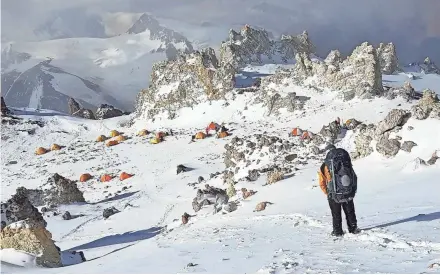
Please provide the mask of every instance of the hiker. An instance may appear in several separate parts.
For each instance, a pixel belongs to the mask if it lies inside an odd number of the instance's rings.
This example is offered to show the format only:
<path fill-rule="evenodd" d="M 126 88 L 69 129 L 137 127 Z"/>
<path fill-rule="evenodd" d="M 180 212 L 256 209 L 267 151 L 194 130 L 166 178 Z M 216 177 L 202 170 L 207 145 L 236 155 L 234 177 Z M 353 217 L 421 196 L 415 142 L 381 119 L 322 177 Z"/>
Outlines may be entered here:
<path fill-rule="evenodd" d="M 337 148 L 333 145 L 329 145 L 326 149 L 327 153 L 326 157 L 318 172 L 319 182 L 320 187 L 327 196 L 333 220 L 333 230 L 331 235 L 336 236 L 342 236 L 344 233 L 342 229 L 342 222 L 341 207 L 343 210 L 346 217 L 348 229 L 349 232 L 354 234 L 358 233 L 357 223 L 353 199 L 357 191 L 357 177 L 353 169 L 350 156 L 348 152 L 341 148 Z"/>
<path fill-rule="evenodd" d="M 211 130 L 215 131 L 216 133 L 220 130 L 221 126 L 219 124 L 212 122 L 211 122 L 205 130 L 206 131 L 206 135 L 208 135 Z"/>

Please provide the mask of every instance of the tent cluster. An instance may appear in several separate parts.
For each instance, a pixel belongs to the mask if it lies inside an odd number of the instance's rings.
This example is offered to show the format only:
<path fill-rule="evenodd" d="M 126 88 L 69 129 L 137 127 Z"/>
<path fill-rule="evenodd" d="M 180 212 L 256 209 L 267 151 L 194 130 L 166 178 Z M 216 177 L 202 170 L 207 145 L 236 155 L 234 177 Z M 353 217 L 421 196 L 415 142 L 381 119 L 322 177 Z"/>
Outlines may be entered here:
<path fill-rule="evenodd" d="M 109 174 L 104 174 L 99 177 L 100 182 L 108 182 L 112 180 L 115 177 Z M 92 175 L 88 173 L 87 173 L 80 175 L 80 182 L 86 182 L 92 179 Z M 119 177 L 120 181 L 126 180 L 127 179 L 133 177 L 133 175 L 125 172 L 122 172 Z"/>
<path fill-rule="evenodd" d="M 218 123 L 212 122 L 205 128 L 205 132 L 201 131 L 197 132 L 196 134 L 191 136 L 191 141 L 193 141 L 199 139 L 204 139 L 211 136 L 213 131 L 215 133 L 217 138 L 224 138 L 230 135 L 228 131 L 230 130 L 223 125 L 219 125 Z"/>
<path fill-rule="evenodd" d="M 51 151 L 58 151 L 62 149 L 63 147 L 57 144 L 52 144 L 52 146 L 48 149 L 47 149 L 43 147 L 38 147 L 35 152 L 36 155 L 42 155 L 47 153 Z"/>

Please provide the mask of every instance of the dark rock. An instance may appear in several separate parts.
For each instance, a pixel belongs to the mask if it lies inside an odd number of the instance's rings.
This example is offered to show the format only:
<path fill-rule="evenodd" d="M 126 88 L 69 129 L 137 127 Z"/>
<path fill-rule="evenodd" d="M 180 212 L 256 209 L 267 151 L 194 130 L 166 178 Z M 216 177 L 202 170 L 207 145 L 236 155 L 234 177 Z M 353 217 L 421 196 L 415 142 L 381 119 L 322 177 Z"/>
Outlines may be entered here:
<path fill-rule="evenodd" d="M 395 156 L 398 152 L 400 148 L 400 143 L 398 140 L 394 139 L 388 139 L 384 137 L 383 137 L 377 142 L 376 149 L 380 154 L 381 154 L 387 157 L 391 157 Z"/>
<path fill-rule="evenodd" d="M 3 96 L 1 96 L 1 114 L 2 116 L 6 116 L 10 114 L 10 110 L 8 109 L 4 100 Z"/>
<path fill-rule="evenodd" d="M 1 203 L 1 225 L 3 230 L 3 227 L 15 222 L 21 221 L 26 219 L 30 219 L 37 223 L 41 224 L 45 228 L 47 224 L 42 215 L 35 206 L 34 207 L 27 196 L 26 189 L 22 188 L 18 188 L 15 194 L 8 200 L 4 203 Z"/>
<path fill-rule="evenodd" d="M 69 114 L 72 115 L 73 115 L 78 112 L 81 108 L 80 104 L 74 99 L 73 98 L 69 98 L 68 103 Z"/>
<path fill-rule="evenodd" d="M 203 182 L 204 180 L 205 179 L 201 176 L 198 177 L 198 182 L 199 184 Z"/>
<path fill-rule="evenodd" d="M 103 217 L 106 219 L 115 214 L 119 213 L 120 211 L 115 208 L 115 207 L 112 207 L 104 209 L 103 213 Z"/>
<path fill-rule="evenodd" d="M 408 152 L 411 152 L 412 148 L 418 145 L 414 142 L 412 141 L 404 141 L 401 147 L 401 150 Z"/>
<path fill-rule="evenodd" d="M 254 181 L 258 180 L 258 179 L 260 176 L 259 171 L 255 169 L 253 169 L 248 171 L 248 176 L 245 178 L 249 181 Z"/>
<path fill-rule="evenodd" d="M 78 188 L 75 182 L 72 181 L 63 177 L 57 173 L 56 173 L 49 178 L 47 184 L 51 187 L 45 190 L 45 197 L 44 199 L 46 204 L 56 204 L 54 205 L 67 204 L 81 202 L 85 202 L 83 194 Z"/>
<path fill-rule="evenodd" d="M 73 115 L 77 117 L 81 117 L 82 118 L 95 120 L 96 119 L 94 114 L 90 109 L 86 109 L 82 108 L 81 109 L 74 113 Z"/>
<path fill-rule="evenodd" d="M 408 129 L 410 131 L 411 131 L 415 128 L 412 126 L 408 126 L 407 130 Z"/>
<path fill-rule="evenodd" d="M 69 211 L 66 211 L 62 216 L 63 220 L 71 220 L 72 218 L 72 217 Z"/>
<path fill-rule="evenodd" d="M 96 119 L 100 120 L 110 118 L 121 116 L 123 115 L 123 112 L 120 110 L 115 108 L 111 105 L 105 104 L 103 104 L 97 109 L 96 114 Z"/>
<path fill-rule="evenodd" d="M 189 171 L 192 169 L 190 168 L 189 168 L 183 165 L 178 165 L 177 168 L 177 174 L 178 174 Z"/>

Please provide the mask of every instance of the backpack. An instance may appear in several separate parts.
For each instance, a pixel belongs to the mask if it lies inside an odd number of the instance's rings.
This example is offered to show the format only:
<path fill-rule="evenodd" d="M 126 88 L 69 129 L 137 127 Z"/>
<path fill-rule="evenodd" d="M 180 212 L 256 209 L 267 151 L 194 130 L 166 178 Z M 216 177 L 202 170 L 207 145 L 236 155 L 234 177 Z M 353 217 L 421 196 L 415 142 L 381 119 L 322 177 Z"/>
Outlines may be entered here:
<path fill-rule="evenodd" d="M 348 152 L 342 148 L 338 148 L 330 151 L 327 155 L 325 160 L 325 164 L 328 168 L 331 176 L 331 180 L 327 183 L 327 190 L 330 198 L 331 198 L 338 203 L 347 202 L 353 199 L 357 190 L 357 177 L 354 171 L 352 166 L 351 159 Z"/>

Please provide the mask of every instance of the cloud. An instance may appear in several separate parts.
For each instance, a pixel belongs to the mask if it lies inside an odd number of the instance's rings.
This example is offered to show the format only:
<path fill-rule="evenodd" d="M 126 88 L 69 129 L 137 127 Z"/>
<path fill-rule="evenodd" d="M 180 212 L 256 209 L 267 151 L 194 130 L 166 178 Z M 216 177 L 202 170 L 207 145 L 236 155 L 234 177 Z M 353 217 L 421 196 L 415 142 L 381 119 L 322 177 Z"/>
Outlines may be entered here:
<path fill-rule="evenodd" d="M 382 42 L 395 42 L 399 57 L 405 63 L 420 59 L 428 55 L 440 64 L 440 22 L 438 14 L 440 7 L 440 0 L 389 0 L 385 1 L 379 0 L 316 0 L 312 1 L 304 0 L 187 0 L 183 1 L 165 0 L 79 0 L 71 1 L 49 0 L 2 0 L 2 41 L 9 39 L 21 41 L 38 39 L 33 30 L 44 23 L 53 13 L 62 11 L 103 13 L 114 12 L 136 13 L 149 12 L 160 18 L 182 21 L 182 28 L 189 25 L 198 28 L 204 21 L 218 27 L 226 33 L 204 33 L 207 39 L 217 42 L 222 37 L 227 37 L 227 29 L 248 23 L 266 28 L 275 34 L 288 33 L 295 34 L 307 29 L 322 56 L 331 50 L 337 48 L 346 53 L 363 41 L 369 41 L 375 44 Z"/>

